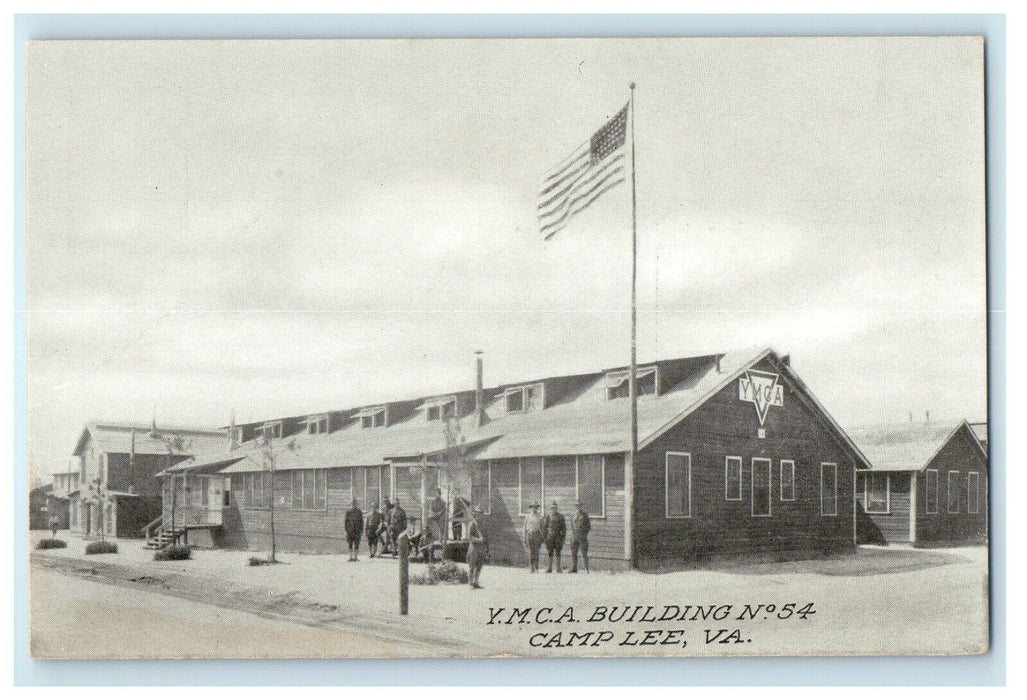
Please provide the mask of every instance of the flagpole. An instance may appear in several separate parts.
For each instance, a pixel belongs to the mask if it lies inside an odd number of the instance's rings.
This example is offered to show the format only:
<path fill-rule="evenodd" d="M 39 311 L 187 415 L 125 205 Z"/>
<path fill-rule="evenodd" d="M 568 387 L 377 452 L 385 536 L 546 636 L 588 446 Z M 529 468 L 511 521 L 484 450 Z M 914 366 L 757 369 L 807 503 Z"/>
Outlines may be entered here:
<path fill-rule="evenodd" d="M 631 210 L 632 216 L 631 259 L 632 263 L 631 282 L 631 329 L 630 352 L 629 393 L 631 418 L 630 423 L 631 438 L 629 459 L 625 463 L 625 556 L 629 570 L 634 567 L 634 545 L 633 528 L 634 506 L 634 471 L 637 455 L 638 432 L 637 417 L 636 352 L 636 335 L 637 317 L 636 300 L 637 254 L 636 202 L 635 179 L 634 93 L 635 83 L 631 81 L 629 107 L 631 128 Z"/>

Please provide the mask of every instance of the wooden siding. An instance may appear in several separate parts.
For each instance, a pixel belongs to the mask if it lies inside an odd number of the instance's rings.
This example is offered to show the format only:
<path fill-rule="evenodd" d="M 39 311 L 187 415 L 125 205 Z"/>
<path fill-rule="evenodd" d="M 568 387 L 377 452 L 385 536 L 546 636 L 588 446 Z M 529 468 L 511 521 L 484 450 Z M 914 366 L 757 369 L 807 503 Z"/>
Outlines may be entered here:
<path fill-rule="evenodd" d="M 986 542 L 988 537 L 988 461 L 973 444 L 964 425 L 939 451 L 937 455 L 918 473 L 916 504 L 916 546 L 936 546 Z M 979 505 L 977 513 L 967 513 L 967 474 L 972 471 L 979 473 Z M 927 470 L 938 470 L 937 503 L 936 513 L 927 513 Z M 957 489 L 958 513 L 948 513 L 949 480 L 948 473 L 958 471 Z"/>
<path fill-rule="evenodd" d="M 888 543 L 907 543 L 911 541 L 910 536 L 911 517 L 910 506 L 910 487 L 912 479 L 910 473 L 893 472 L 889 474 L 889 509 L 887 513 L 866 513 L 878 528 Z M 857 483 L 856 498 L 865 507 L 863 480 L 864 474 L 860 474 Z"/>
<path fill-rule="evenodd" d="M 683 421 L 640 452 L 635 471 L 635 550 L 640 568 L 690 566 L 709 557 L 743 555 L 813 556 L 854 549 L 853 493 L 855 470 L 852 459 L 792 386 L 785 385 L 783 407 L 770 407 L 764 426 L 766 438 L 758 438 L 759 423 L 754 405 L 739 400 L 737 380 L 719 392 Z M 691 455 L 691 517 L 666 518 L 665 455 L 673 451 Z M 771 516 L 752 516 L 752 465 L 754 457 L 772 459 L 770 484 Z M 823 461 L 837 464 L 837 516 L 821 516 L 820 466 Z M 725 498 L 725 457 L 742 457 L 742 499 L 733 501 Z M 780 460 L 795 461 L 795 500 L 783 501 L 780 496 Z M 780 370 L 764 360 L 755 368 L 780 374 Z"/>

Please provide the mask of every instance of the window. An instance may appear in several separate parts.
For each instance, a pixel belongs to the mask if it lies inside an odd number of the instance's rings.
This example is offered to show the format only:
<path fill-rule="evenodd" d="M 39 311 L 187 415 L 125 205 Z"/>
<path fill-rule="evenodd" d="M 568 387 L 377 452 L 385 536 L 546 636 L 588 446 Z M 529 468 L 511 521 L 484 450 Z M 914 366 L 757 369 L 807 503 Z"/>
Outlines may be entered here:
<path fill-rule="evenodd" d="M 243 506 L 247 509 L 258 509 L 262 508 L 264 499 L 263 494 L 264 479 L 262 473 L 249 472 L 243 475 L 243 489 L 244 497 Z"/>
<path fill-rule="evenodd" d="M 752 517 L 766 517 L 772 514 L 771 480 L 772 460 L 764 458 L 753 458 L 751 464 L 751 489 L 752 493 L 751 512 Z"/>
<path fill-rule="evenodd" d="M 282 437 L 282 422 L 276 422 L 274 423 L 268 423 L 263 425 L 259 430 L 260 435 L 265 439 L 274 439 Z"/>
<path fill-rule="evenodd" d="M 969 472 L 967 476 L 967 513 L 975 514 L 979 512 L 979 473 L 975 472 Z"/>
<path fill-rule="evenodd" d="M 790 502 L 795 500 L 795 464 L 793 460 L 781 460 L 780 465 L 780 500 Z"/>
<path fill-rule="evenodd" d="M 953 514 L 959 513 L 959 471 L 949 471 L 947 477 L 947 509 L 948 513 Z"/>
<path fill-rule="evenodd" d="M 667 518 L 691 518 L 691 461 L 690 454 L 685 453 L 667 452 L 665 467 L 665 495 L 666 499 L 665 508 L 665 514 Z"/>
<path fill-rule="evenodd" d="M 630 393 L 629 381 L 630 377 L 630 370 L 619 370 L 611 372 L 606 374 L 606 392 L 608 400 L 628 397 Z M 639 396 L 656 394 L 657 382 L 657 367 L 636 368 L 636 391 Z"/>
<path fill-rule="evenodd" d="M 821 463 L 820 485 L 821 497 L 821 516 L 836 516 L 838 504 L 837 499 L 837 465 L 833 463 L 826 463 Z"/>
<path fill-rule="evenodd" d="M 542 504 L 542 458 L 533 457 L 520 459 L 519 496 L 519 506 L 521 515 L 527 514 L 531 505 L 536 504 Z"/>
<path fill-rule="evenodd" d="M 361 424 L 363 428 L 372 428 L 383 427 L 386 423 L 386 411 L 385 407 L 377 407 L 364 410 L 358 413 L 361 419 Z"/>
<path fill-rule="evenodd" d="M 872 472 L 864 475 L 864 504 L 867 513 L 886 514 L 890 512 L 890 476 L 886 473 L 876 473 Z"/>
<path fill-rule="evenodd" d="M 491 510 L 491 462 L 477 463 L 472 466 L 471 497 L 472 507 L 480 508 L 483 514 L 490 514 Z"/>
<path fill-rule="evenodd" d="M 326 472 L 322 469 L 308 469 L 291 471 L 292 508 L 298 510 L 324 510 L 326 505 Z"/>
<path fill-rule="evenodd" d="M 313 416 L 307 419 L 307 432 L 310 434 L 324 434 L 329 432 L 329 418 L 325 415 L 320 416 Z"/>
<path fill-rule="evenodd" d="M 742 459 L 738 456 L 727 456 L 725 459 L 725 499 L 729 501 L 742 501 Z"/>
<path fill-rule="evenodd" d="M 514 413 L 535 410 L 541 408 L 543 391 L 543 384 L 534 384 L 525 386 L 507 389 L 505 393 L 507 412 Z"/>
<path fill-rule="evenodd" d="M 456 404 L 455 399 L 451 398 L 432 400 L 426 404 L 426 419 L 429 421 L 436 421 L 453 417 L 455 414 L 455 408 Z"/>
<path fill-rule="evenodd" d="M 585 512 L 594 517 L 605 517 L 605 501 L 604 497 L 605 483 L 605 458 L 601 455 L 582 455 L 577 458 L 577 499 L 581 504 Z"/>
<path fill-rule="evenodd" d="M 576 458 L 572 456 L 557 456 L 555 457 L 545 457 L 543 465 L 543 485 L 542 494 L 544 507 L 548 509 L 549 504 L 556 501 L 562 513 L 572 513 L 577 495 L 576 470 Z"/>
<path fill-rule="evenodd" d="M 927 470 L 926 475 L 926 480 L 925 489 L 926 493 L 925 502 L 925 509 L 927 514 L 937 514 L 938 500 L 939 482 L 937 470 Z"/>
<path fill-rule="evenodd" d="M 520 482 L 519 465 L 519 460 L 515 459 L 492 460 L 490 472 L 493 487 L 498 488 L 502 488 L 519 489 Z"/>

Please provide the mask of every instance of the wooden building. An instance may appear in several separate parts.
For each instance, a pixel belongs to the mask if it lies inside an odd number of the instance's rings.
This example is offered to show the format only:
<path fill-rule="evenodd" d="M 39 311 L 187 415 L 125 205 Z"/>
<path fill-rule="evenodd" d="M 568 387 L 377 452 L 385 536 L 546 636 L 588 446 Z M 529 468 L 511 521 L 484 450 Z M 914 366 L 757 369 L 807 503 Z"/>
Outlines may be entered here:
<path fill-rule="evenodd" d="M 31 489 L 29 493 L 29 530 L 38 530 L 47 528 L 49 519 L 48 507 L 49 495 L 53 488 L 52 484 L 44 484 Z"/>
<path fill-rule="evenodd" d="M 197 453 L 208 452 L 226 441 L 223 431 L 173 427 L 157 429 L 155 425 L 102 422 L 89 422 L 84 427 L 73 451 L 78 473 L 67 493 L 70 530 L 88 536 L 98 536 L 102 531 L 106 536 L 125 537 L 142 537 L 145 526 L 161 515 L 161 479 L 156 476 L 158 472 Z"/>
<path fill-rule="evenodd" d="M 70 523 L 70 493 L 78 490 L 79 469 L 52 473 L 52 489 L 47 495 L 47 510 L 48 518 L 57 515 L 57 526 L 59 530 L 68 530 Z"/>
<path fill-rule="evenodd" d="M 190 542 L 249 549 L 268 548 L 273 505 L 277 545 L 285 551 L 344 552 L 343 514 L 355 497 L 365 510 L 389 496 L 399 500 L 409 517 L 422 518 L 422 505 L 437 485 L 451 504 L 460 496 L 482 509 L 493 563 L 523 564 L 527 559 L 520 529 L 530 505 L 555 503 L 569 516 L 578 499 L 592 516 L 591 559 L 598 568 L 676 568 L 723 556 L 807 557 L 854 549 L 855 472 L 868 467 L 866 459 L 793 371 L 787 358 L 767 349 L 652 362 L 638 366 L 639 453 L 633 470 L 626 463 L 630 447 L 626 367 L 482 388 L 480 359 L 475 390 L 227 427 L 230 446 L 164 469 L 164 510 L 160 531 L 189 529 Z"/>
<path fill-rule="evenodd" d="M 979 435 L 987 435 L 987 424 L 962 421 L 958 423 L 931 423 L 889 426 L 853 430 L 853 438 L 870 461 L 873 469 L 863 474 L 857 484 L 857 501 L 887 543 L 911 543 L 916 546 L 951 545 L 986 542 L 988 530 L 988 452 Z"/>

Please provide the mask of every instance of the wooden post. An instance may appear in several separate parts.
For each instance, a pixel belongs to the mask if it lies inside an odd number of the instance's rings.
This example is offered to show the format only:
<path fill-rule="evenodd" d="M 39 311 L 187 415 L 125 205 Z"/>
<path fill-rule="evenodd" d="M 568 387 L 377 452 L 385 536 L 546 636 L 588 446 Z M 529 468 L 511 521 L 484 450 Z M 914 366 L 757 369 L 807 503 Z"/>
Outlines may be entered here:
<path fill-rule="evenodd" d="M 399 609 L 400 615 L 408 615 L 409 564 L 409 538 L 405 530 L 397 539 L 398 544 L 399 562 Z"/>

